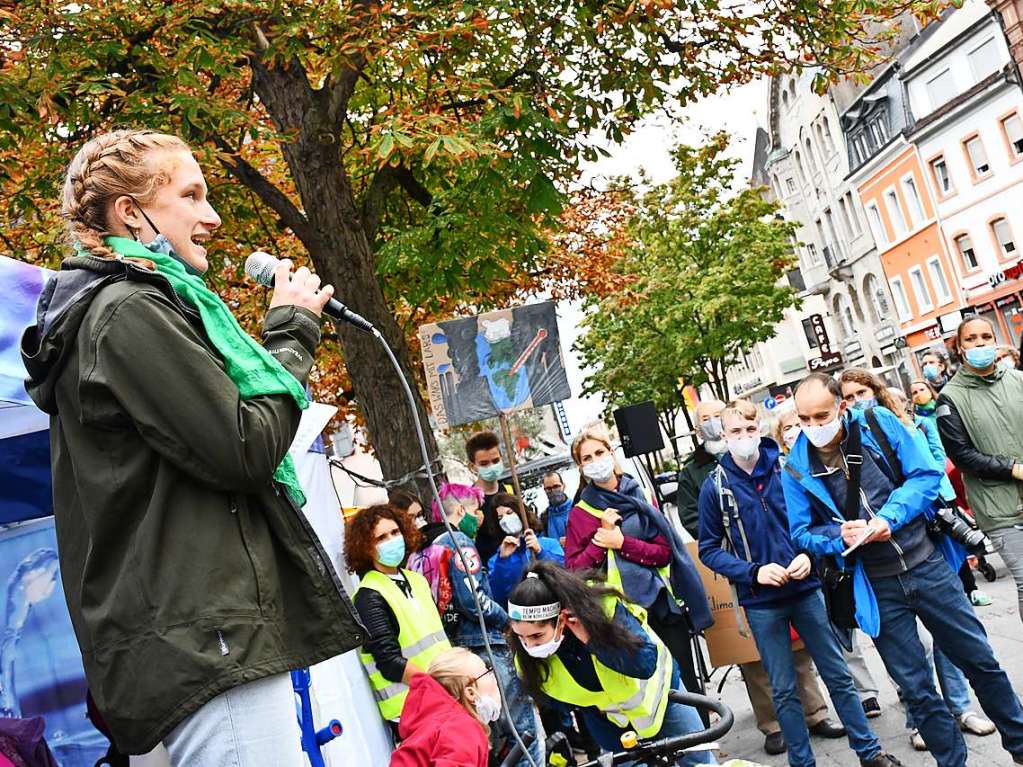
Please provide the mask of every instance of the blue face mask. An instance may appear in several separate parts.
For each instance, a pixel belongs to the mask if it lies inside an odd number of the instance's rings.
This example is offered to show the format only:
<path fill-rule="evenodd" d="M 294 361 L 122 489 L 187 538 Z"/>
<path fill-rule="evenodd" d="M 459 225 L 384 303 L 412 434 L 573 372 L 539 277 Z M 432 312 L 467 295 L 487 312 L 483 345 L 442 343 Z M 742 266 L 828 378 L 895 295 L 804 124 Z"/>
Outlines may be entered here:
<path fill-rule="evenodd" d="M 486 482 L 495 482 L 499 480 L 504 471 L 503 464 L 501 461 L 496 464 L 479 468 L 478 473 L 480 478 Z"/>
<path fill-rule="evenodd" d="M 923 366 L 923 372 L 924 376 L 928 381 L 935 382 L 939 380 L 939 370 L 937 364 L 930 363 Z"/>
<path fill-rule="evenodd" d="M 965 360 L 973 369 L 982 370 L 989 368 L 994 362 L 997 351 L 995 346 L 986 346 L 982 347 L 976 347 L 965 350 Z"/>
<path fill-rule="evenodd" d="M 877 405 L 877 399 L 873 397 L 866 399 L 856 401 L 852 406 L 856 410 L 864 411 L 871 408 L 875 408 Z"/>
<path fill-rule="evenodd" d="M 398 536 L 377 545 L 377 561 L 381 564 L 388 567 L 397 567 L 404 559 L 406 550 L 405 543 L 403 536 Z"/>

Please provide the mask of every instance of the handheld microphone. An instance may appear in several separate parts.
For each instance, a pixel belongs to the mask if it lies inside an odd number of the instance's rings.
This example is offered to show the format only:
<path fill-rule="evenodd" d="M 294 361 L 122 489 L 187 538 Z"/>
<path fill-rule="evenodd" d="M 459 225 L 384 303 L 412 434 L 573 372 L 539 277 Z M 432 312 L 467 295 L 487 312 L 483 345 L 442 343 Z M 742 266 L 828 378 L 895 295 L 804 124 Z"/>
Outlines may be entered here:
<path fill-rule="evenodd" d="M 272 255 L 261 251 L 255 251 L 247 257 L 244 268 L 246 274 L 258 284 L 268 287 L 274 287 L 274 272 L 281 261 Z M 335 320 L 346 322 L 367 333 L 374 333 L 375 329 L 371 323 L 359 314 L 352 311 L 346 306 L 335 298 L 331 298 L 323 308 L 323 312 Z"/>

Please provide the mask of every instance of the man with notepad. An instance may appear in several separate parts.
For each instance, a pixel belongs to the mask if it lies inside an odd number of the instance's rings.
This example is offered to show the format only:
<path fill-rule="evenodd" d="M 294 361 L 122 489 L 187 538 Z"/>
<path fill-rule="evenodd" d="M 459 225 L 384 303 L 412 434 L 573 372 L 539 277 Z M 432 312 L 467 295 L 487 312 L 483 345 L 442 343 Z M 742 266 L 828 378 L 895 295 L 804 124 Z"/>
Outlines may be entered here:
<path fill-rule="evenodd" d="M 881 406 L 867 412 L 849 409 L 837 382 L 827 374 L 813 373 L 798 386 L 794 399 L 802 429 L 783 472 L 782 481 L 792 538 L 797 548 L 833 562 L 852 576 L 852 592 L 832 591 L 832 621 L 845 600 L 860 629 L 872 637 L 889 673 L 901 689 L 907 705 L 939 767 L 966 767 L 967 749 L 958 725 L 935 688 L 933 673 L 917 634 L 917 618 L 927 627 L 936 644 L 967 676 L 983 709 L 1002 735 L 1002 744 L 1018 764 L 1023 764 L 1023 709 L 998 661 L 955 573 L 929 537 L 927 521 L 933 514 L 942 475 L 895 415 Z"/>

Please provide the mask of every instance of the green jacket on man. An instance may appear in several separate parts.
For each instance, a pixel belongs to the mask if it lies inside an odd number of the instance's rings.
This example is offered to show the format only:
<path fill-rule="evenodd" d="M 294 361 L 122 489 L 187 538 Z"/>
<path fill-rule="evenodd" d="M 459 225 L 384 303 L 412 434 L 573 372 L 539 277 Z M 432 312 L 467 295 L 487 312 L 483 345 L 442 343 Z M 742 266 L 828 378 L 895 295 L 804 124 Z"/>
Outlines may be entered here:
<path fill-rule="evenodd" d="M 170 730 L 216 695 L 245 683 L 324 660 L 360 645 L 364 629 L 310 525 L 272 477 L 297 431 L 301 412 L 290 395 L 262 396 L 242 401 L 194 311 L 184 304 L 163 276 L 127 262 L 81 256 L 67 259 L 40 299 L 36 323 L 23 336 L 22 353 L 30 377 L 26 389 L 39 407 L 49 413 L 54 509 L 64 590 L 92 694 L 121 751 L 140 754 L 153 748 Z M 319 339 L 319 318 L 300 307 L 276 307 L 264 319 L 264 345 L 301 383 L 306 383 Z"/>

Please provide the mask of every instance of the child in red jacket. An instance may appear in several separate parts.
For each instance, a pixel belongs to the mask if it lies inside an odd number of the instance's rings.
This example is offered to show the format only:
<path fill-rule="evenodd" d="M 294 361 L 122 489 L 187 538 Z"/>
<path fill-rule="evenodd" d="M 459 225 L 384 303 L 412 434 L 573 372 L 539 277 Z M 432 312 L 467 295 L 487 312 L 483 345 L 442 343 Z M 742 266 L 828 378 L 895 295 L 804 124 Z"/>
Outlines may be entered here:
<path fill-rule="evenodd" d="M 426 674 L 413 675 L 399 722 L 400 745 L 392 755 L 390 767 L 487 767 L 489 752 L 489 724 L 500 717 L 501 705 L 494 672 L 477 656 L 463 648 L 453 648 L 434 658 Z"/>

